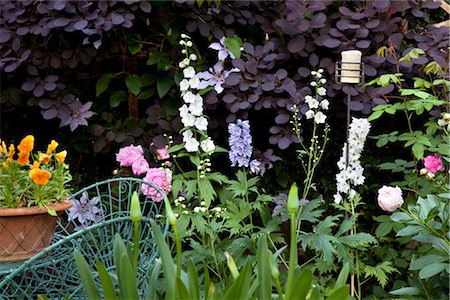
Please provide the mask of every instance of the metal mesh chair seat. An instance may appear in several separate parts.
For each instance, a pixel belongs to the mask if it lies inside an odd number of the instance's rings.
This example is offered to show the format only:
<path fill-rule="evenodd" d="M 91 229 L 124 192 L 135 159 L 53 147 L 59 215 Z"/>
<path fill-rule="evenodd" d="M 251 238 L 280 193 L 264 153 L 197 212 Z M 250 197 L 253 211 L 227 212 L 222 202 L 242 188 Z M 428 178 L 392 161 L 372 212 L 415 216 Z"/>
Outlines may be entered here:
<path fill-rule="evenodd" d="M 116 178 L 97 183 L 87 187 L 68 197 L 74 204 L 74 210 L 69 218 L 62 216 L 58 219 L 56 231 L 51 246 L 24 262 L 0 264 L 0 299 L 21 298 L 30 298 L 35 299 L 37 295 L 45 295 L 52 299 L 62 298 L 67 296 L 71 299 L 83 298 L 80 282 L 73 255 L 74 248 L 78 249 L 84 256 L 93 270 L 97 259 L 103 262 L 106 268 L 113 272 L 115 268 L 113 258 L 113 241 L 115 233 L 119 233 L 125 241 L 132 241 L 133 235 L 133 223 L 129 217 L 129 206 L 132 193 L 136 191 L 141 194 L 140 199 L 143 216 L 139 226 L 139 242 L 140 255 L 138 263 L 138 289 L 144 294 L 147 282 L 147 272 L 157 256 L 157 251 L 149 220 L 155 219 L 163 228 L 164 235 L 167 231 L 167 223 L 158 216 L 163 205 L 142 194 L 141 189 L 143 185 L 149 188 L 155 188 L 151 184 L 137 178 Z M 78 208 L 80 214 L 73 216 Z M 156 188 L 157 193 L 162 193 Z"/>

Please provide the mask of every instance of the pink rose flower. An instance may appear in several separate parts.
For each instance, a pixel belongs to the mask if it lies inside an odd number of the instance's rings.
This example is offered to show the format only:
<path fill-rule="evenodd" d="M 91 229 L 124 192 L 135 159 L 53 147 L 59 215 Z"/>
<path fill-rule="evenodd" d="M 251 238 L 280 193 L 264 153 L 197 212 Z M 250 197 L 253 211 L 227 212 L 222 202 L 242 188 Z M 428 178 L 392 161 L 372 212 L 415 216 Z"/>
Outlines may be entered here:
<path fill-rule="evenodd" d="M 435 154 L 434 156 L 428 156 L 424 158 L 424 165 L 428 172 L 435 174 L 437 171 L 444 171 L 444 165 L 443 167 L 441 156 L 440 158 L 439 154 Z"/>
<path fill-rule="evenodd" d="M 132 170 L 134 174 L 138 176 L 147 172 L 149 168 L 149 165 L 146 159 L 142 157 L 134 162 L 132 165 Z"/>
<path fill-rule="evenodd" d="M 172 173 L 169 169 L 161 168 L 149 168 L 146 175 L 143 180 L 151 183 L 155 186 L 159 188 L 161 191 L 167 195 L 170 191 L 172 187 L 171 184 L 172 177 Z M 163 196 L 154 188 L 144 184 L 141 188 L 142 193 L 152 198 L 155 202 L 159 202 L 163 200 Z"/>
<path fill-rule="evenodd" d="M 378 190 L 378 198 L 377 196 L 378 204 L 382 210 L 389 212 L 393 212 L 398 208 L 404 203 L 402 196 L 402 191 L 397 185 L 394 189 L 394 187 L 386 186 L 384 186 Z"/>
<path fill-rule="evenodd" d="M 158 160 L 165 160 L 170 158 L 169 152 L 169 148 L 166 146 L 162 148 L 156 150 L 156 155 Z"/>
<path fill-rule="evenodd" d="M 120 164 L 120 166 L 125 167 L 133 166 L 132 165 L 133 163 L 140 159 L 144 157 L 143 154 L 143 150 L 141 146 L 137 146 L 131 145 L 130 146 L 122 147 L 116 155 L 116 159 Z"/>

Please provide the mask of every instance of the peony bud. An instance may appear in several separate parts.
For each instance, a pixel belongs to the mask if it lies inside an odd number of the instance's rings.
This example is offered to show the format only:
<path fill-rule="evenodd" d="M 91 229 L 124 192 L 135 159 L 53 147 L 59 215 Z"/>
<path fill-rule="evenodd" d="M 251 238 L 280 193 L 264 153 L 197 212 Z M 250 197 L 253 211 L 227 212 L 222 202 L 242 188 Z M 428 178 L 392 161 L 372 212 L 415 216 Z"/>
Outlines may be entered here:
<path fill-rule="evenodd" d="M 378 190 L 378 198 L 377 196 L 378 204 L 382 210 L 389 212 L 393 212 L 398 208 L 404 203 L 402 196 L 402 191 L 397 185 L 394 189 L 394 187 L 386 186 L 384 186 Z"/>
<path fill-rule="evenodd" d="M 290 214 L 295 214 L 299 207 L 299 203 L 298 190 L 296 183 L 293 183 L 290 189 L 288 197 L 287 205 L 287 209 Z"/>
<path fill-rule="evenodd" d="M 137 222 L 141 220 L 142 216 L 142 214 L 139 199 L 138 195 L 136 191 L 134 191 L 131 198 L 130 211 L 130 218 L 133 222 Z"/>

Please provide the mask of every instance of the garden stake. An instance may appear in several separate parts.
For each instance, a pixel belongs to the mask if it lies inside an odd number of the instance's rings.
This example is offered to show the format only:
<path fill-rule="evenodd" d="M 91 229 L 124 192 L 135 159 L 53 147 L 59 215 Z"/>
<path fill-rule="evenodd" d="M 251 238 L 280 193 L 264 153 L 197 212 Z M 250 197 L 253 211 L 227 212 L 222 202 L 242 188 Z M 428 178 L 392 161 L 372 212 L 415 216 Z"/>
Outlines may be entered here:
<path fill-rule="evenodd" d="M 346 145 L 345 149 L 346 153 L 345 158 L 345 167 L 348 168 L 349 162 L 349 134 L 351 113 L 350 108 L 351 93 L 350 92 L 350 84 L 358 84 L 362 82 L 364 78 L 364 65 L 361 61 L 362 52 L 358 50 L 349 50 L 341 52 L 341 62 L 336 62 L 336 79 L 337 83 L 346 83 L 348 88 L 346 105 L 347 103 L 346 126 Z M 355 288 L 355 272 L 353 271 L 350 277 L 350 284 L 351 296 L 355 296 L 356 293 Z M 357 271 L 358 290 L 357 298 L 360 298 L 359 271 Z M 349 199 L 352 211 L 352 215 L 354 215 L 354 208 L 353 201 L 350 196 Z M 356 259 L 356 265 L 358 265 L 358 255 L 356 252 L 356 258 L 354 257 L 353 250 L 351 253 L 352 259 Z M 350 230 L 349 234 L 352 235 L 356 232 L 356 225 Z M 348 219 L 348 215 L 346 211 L 345 218 Z M 355 268 L 358 270 L 358 267 Z"/>

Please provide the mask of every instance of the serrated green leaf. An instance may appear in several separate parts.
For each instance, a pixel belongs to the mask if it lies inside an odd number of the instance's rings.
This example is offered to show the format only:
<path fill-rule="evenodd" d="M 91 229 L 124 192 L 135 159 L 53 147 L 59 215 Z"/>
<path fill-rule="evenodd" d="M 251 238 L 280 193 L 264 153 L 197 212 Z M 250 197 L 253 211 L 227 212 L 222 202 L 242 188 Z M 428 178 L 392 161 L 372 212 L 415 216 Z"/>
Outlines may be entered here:
<path fill-rule="evenodd" d="M 104 73 L 98 80 L 96 84 L 96 95 L 97 97 L 105 91 L 108 87 L 110 82 L 113 77 L 114 76 L 110 73 Z"/>
<path fill-rule="evenodd" d="M 393 273 L 394 272 L 398 272 L 396 268 L 393 267 L 391 262 L 389 261 L 385 261 L 375 266 L 371 266 L 367 265 L 364 268 L 365 278 L 367 278 L 373 276 L 376 278 L 380 285 L 384 288 L 385 286 L 388 282 L 388 278 L 387 274 Z"/>
<path fill-rule="evenodd" d="M 157 81 L 157 90 L 159 98 L 163 98 L 168 92 L 172 86 L 173 82 L 172 79 L 165 77 L 161 78 L 158 78 Z"/>
<path fill-rule="evenodd" d="M 140 79 L 137 75 L 133 74 L 135 75 L 130 75 L 126 77 L 125 81 L 126 85 L 130 92 L 137 96 L 139 93 L 141 89 L 142 85 Z"/>

